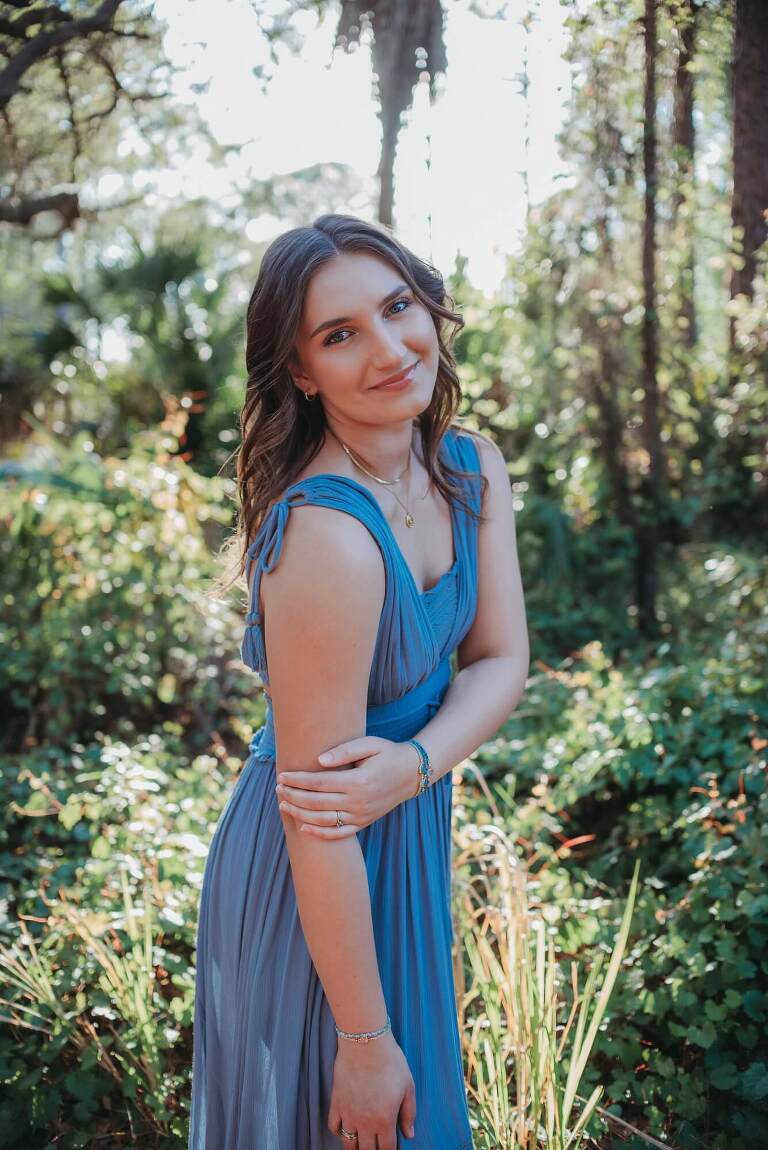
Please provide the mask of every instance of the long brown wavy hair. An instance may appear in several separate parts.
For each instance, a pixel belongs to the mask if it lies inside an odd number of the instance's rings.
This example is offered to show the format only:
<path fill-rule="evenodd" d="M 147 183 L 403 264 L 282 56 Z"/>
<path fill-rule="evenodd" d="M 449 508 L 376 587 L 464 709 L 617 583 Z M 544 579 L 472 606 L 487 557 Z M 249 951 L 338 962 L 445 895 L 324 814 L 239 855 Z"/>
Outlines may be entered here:
<path fill-rule="evenodd" d="M 451 425 L 471 433 L 457 417 L 462 391 L 450 347 L 464 323 L 437 270 L 398 241 L 385 226 L 342 214 L 323 214 L 311 224 L 286 231 L 273 240 L 265 252 L 247 309 L 245 358 L 247 373 L 245 401 L 240 414 L 241 445 L 235 457 L 239 502 L 237 528 L 222 550 L 228 558 L 236 551 L 235 569 L 227 586 L 245 573 L 247 551 L 272 503 L 292 484 L 321 448 L 326 433 L 322 399 L 308 404 L 292 379 L 288 365 L 295 357 L 295 343 L 308 287 L 315 272 L 339 253 L 366 251 L 386 260 L 411 288 L 416 298 L 431 312 L 438 338 L 439 360 L 436 382 L 429 407 L 418 416 L 424 465 L 436 487 L 449 502 L 458 501 L 473 518 L 483 520 L 468 503 L 456 479 L 470 475 L 438 460 L 439 443 Z M 481 475 L 482 496 L 489 481 Z"/>

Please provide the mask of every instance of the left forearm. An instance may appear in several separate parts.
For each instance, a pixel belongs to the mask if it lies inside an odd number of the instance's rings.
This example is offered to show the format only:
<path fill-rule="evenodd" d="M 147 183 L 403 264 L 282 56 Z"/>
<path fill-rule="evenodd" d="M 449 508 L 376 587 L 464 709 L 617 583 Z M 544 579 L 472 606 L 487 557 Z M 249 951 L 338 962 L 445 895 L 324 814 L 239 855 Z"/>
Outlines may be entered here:
<path fill-rule="evenodd" d="M 490 657 L 478 660 L 460 670 L 450 684 L 438 712 L 415 736 L 428 753 L 435 781 L 451 770 L 496 733 L 515 708 L 525 688 L 529 663 L 517 657 Z"/>

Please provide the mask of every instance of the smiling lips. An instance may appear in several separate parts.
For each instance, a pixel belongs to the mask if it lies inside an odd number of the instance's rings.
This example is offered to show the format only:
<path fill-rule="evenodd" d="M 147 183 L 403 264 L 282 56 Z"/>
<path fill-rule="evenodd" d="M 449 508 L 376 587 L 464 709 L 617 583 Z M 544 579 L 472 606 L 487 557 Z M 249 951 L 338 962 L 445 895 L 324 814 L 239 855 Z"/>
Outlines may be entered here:
<path fill-rule="evenodd" d="M 375 385 L 374 390 L 379 389 L 397 388 L 399 385 L 404 386 L 411 378 L 416 366 L 421 361 L 417 361 L 403 372 L 384 381 L 378 385 Z"/>

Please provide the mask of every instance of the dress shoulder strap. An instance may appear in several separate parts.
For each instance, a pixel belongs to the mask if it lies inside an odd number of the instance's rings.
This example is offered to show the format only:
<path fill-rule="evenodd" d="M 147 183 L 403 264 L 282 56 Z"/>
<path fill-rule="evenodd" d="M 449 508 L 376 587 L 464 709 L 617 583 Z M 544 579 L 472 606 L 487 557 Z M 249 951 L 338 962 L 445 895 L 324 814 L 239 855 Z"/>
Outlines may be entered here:
<path fill-rule="evenodd" d="M 446 441 L 450 444 L 452 461 L 453 465 L 470 474 L 462 478 L 462 485 L 466 492 L 468 501 L 474 510 L 479 513 L 481 509 L 482 486 L 481 481 L 482 470 L 478 450 L 474 436 L 463 429 L 454 425 L 450 429 L 446 436 Z"/>

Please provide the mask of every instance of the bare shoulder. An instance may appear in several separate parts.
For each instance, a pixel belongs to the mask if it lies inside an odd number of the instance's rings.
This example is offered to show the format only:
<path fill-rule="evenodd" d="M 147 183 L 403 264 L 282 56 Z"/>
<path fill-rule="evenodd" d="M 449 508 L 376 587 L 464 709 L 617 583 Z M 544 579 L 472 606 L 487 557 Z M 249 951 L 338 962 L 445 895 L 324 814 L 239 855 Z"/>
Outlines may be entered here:
<path fill-rule="evenodd" d="M 498 512 L 499 501 L 509 501 L 508 506 L 512 506 L 511 491 L 506 461 L 500 449 L 493 439 L 486 432 L 462 427 L 459 433 L 471 438 L 476 447 L 481 471 L 488 481 L 488 487 L 484 503 L 484 512 L 492 516 Z"/>
<path fill-rule="evenodd" d="M 336 508 L 313 503 L 292 505 L 286 524 L 279 565 L 262 576 L 263 595 L 267 603 L 277 592 L 278 585 L 301 600 L 319 603 L 326 599 L 337 600 L 348 594 L 353 596 L 358 588 L 367 588 L 367 599 L 376 599 L 378 589 L 384 590 L 384 565 L 380 547 L 365 524 L 354 515 Z"/>

